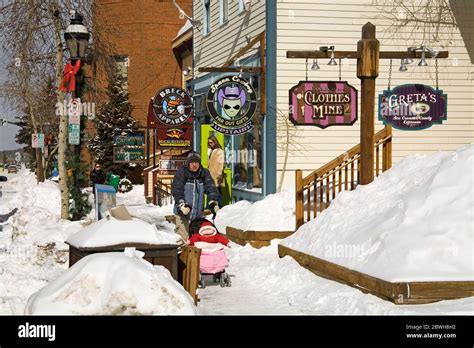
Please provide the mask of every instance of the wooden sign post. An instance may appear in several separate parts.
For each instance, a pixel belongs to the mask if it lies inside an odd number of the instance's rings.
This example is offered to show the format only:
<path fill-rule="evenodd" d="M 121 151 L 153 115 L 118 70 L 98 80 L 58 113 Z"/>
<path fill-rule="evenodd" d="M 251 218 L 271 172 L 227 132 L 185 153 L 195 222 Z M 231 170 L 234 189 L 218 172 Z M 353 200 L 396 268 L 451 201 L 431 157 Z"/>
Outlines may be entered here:
<path fill-rule="evenodd" d="M 361 157 L 361 171 L 360 184 L 368 184 L 372 182 L 374 178 L 374 133 L 376 78 L 379 72 L 379 59 L 390 59 L 421 58 L 421 52 L 413 51 L 380 51 L 380 46 L 379 42 L 376 38 L 376 26 L 369 22 L 362 27 L 362 38 L 358 42 L 357 51 L 334 51 L 334 58 L 338 58 L 357 59 L 357 76 L 361 81 L 361 120 L 360 135 Z M 287 58 L 297 58 L 301 59 L 316 58 L 330 58 L 332 51 L 287 51 Z M 442 51 L 437 54 L 435 58 L 448 58 L 448 51 Z M 430 51 L 425 51 L 425 58 L 434 58 Z"/>

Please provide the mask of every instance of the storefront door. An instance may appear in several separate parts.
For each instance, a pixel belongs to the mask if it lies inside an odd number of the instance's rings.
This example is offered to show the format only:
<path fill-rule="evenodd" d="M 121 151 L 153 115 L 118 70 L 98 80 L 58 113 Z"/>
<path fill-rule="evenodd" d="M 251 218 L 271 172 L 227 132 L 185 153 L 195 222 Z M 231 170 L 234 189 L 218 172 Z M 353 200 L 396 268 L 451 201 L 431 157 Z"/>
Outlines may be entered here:
<path fill-rule="evenodd" d="M 224 150 L 224 158 L 227 159 L 226 153 L 233 147 L 227 145 L 223 134 L 218 132 L 211 128 L 211 125 L 205 124 L 201 126 L 201 162 L 204 168 L 208 168 L 209 149 L 207 143 L 208 137 L 212 135 L 216 137 L 219 143 Z M 224 170 L 225 180 L 225 185 L 222 189 L 223 201 L 223 205 L 229 205 L 232 201 L 232 194 L 231 190 L 232 184 L 232 168 L 231 164 L 225 159 Z M 226 137 L 228 141 L 231 141 L 230 137 Z"/>

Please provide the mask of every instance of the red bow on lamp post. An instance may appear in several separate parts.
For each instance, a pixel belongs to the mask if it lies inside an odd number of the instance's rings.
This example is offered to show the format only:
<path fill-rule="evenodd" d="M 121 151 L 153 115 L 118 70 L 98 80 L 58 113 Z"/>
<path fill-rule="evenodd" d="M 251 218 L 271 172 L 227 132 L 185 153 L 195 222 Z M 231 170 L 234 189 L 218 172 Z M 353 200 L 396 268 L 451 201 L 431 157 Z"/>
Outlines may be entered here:
<path fill-rule="evenodd" d="M 64 76 L 60 86 L 59 87 L 60 90 L 64 92 L 71 92 L 75 91 L 75 77 L 78 72 L 80 68 L 80 60 L 77 60 L 74 66 L 73 67 L 71 63 L 67 63 L 64 69 Z M 69 81 L 69 88 L 66 88 L 65 83 Z"/>

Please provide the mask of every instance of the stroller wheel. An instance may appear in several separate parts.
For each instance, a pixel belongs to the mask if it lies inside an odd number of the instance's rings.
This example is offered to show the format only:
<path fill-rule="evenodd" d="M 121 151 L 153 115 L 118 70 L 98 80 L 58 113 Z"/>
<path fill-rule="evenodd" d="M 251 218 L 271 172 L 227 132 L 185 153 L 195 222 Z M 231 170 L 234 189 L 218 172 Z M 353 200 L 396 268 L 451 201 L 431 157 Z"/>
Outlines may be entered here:
<path fill-rule="evenodd" d="M 198 287 L 204 289 L 205 287 L 205 283 L 203 279 L 200 279 L 198 285 Z"/>
<path fill-rule="evenodd" d="M 232 286 L 231 285 L 231 280 L 229 275 L 227 274 L 226 273 L 225 281 L 225 285 L 228 287 Z"/>

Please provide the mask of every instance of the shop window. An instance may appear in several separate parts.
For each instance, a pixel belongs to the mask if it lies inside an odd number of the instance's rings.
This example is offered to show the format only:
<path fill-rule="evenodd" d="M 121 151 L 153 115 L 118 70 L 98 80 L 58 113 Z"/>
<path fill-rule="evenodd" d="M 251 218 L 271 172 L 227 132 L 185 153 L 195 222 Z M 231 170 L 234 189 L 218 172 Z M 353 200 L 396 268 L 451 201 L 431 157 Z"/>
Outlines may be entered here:
<path fill-rule="evenodd" d="M 262 139 L 263 131 L 262 117 L 256 116 L 254 124 L 254 128 L 249 132 L 239 136 L 236 140 L 238 145 L 236 162 L 234 168 L 234 188 L 239 189 L 261 192 L 263 185 L 263 169 L 262 165 L 263 145 Z"/>
<path fill-rule="evenodd" d="M 209 34 L 211 30 L 211 15 L 210 0 L 203 0 L 203 26 L 203 34 L 204 36 Z"/>
<path fill-rule="evenodd" d="M 253 120 L 254 127 L 251 131 L 234 138 L 234 149 L 236 154 L 234 164 L 234 179 L 233 184 L 234 188 L 244 190 L 250 190 L 258 192 L 262 192 L 263 184 L 263 119 L 259 112 L 259 108 L 257 108 L 257 112 Z M 249 79 L 259 95 L 258 80 L 257 76 Z"/>
<path fill-rule="evenodd" d="M 239 5 L 238 12 L 239 14 L 245 11 L 245 6 L 244 1 L 246 0 L 238 0 L 238 7 Z"/>
<path fill-rule="evenodd" d="M 219 24 L 222 25 L 228 22 L 228 1 L 230 0 L 219 0 Z"/>

